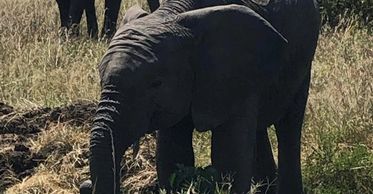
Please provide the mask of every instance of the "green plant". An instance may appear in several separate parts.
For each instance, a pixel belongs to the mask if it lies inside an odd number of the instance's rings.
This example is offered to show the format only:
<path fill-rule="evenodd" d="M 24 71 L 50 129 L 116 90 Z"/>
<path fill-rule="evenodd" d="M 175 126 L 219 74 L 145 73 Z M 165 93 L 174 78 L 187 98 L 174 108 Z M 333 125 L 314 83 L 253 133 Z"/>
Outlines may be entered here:
<path fill-rule="evenodd" d="M 336 144 L 334 134 L 324 134 L 324 137 L 320 139 L 319 147 L 314 149 L 314 152 L 307 158 L 304 171 L 307 185 L 307 189 L 312 190 L 312 193 L 338 193 L 342 194 L 369 193 L 373 193 L 373 154 L 365 145 L 361 144 L 350 146 L 345 146 L 342 144 Z"/>
<path fill-rule="evenodd" d="M 210 166 L 204 168 L 200 167 L 195 168 L 193 167 L 188 167 L 181 165 L 179 165 L 177 171 L 171 175 L 170 180 L 170 184 L 173 190 L 177 191 L 181 191 L 190 190 L 192 187 L 195 192 L 200 193 L 210 193 L 214 191 L 216 186 L 219 179 L 219 175 L 217 171 L 213 168 Z"/>

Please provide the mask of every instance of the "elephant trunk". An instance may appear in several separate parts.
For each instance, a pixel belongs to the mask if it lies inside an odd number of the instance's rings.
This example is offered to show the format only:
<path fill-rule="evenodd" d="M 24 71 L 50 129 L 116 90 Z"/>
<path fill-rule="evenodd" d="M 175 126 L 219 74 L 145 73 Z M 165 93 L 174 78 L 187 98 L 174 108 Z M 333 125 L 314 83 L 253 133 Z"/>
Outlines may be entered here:
<path fill-rule="evenodd" d="M 109 88 L 102 89 L 101 98 L 94 120 L 93 126 L 91 130 L 90 147 L 90 166 L 91 178 L 93 186 L 93 193 L 99 194 L 108 193 L 119 193 L 120 179 L 119 170 L 118 153 L 122 154 L 116 144 L 115 138 L 118 138 L 116 134 L 118 131 L 118 126 L 120 123 L 118 120 L 120 113 L 120 106 L 121 108 L 119 92 Z"/>

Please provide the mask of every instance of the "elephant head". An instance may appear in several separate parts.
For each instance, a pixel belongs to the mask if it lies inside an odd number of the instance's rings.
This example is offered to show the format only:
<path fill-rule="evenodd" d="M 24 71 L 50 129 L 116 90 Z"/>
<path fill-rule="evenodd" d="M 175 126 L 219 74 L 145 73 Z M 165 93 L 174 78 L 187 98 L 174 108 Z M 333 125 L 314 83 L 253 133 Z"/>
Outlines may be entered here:
<path fill-rule="evenodd" d="M 119 172 L 121 156 L 125 150 L 137 139 L 149 131 L 168 127 L 173 125 L 186 115 L 192 113 L 193 119 L 197 129 L 210 129 L 222 123 L 230 114 L 246 114 L 240 105 L 248 93 L 257 91 L 259 87 L 267 82 L 274 81 L 281 66 L 281 51 L 286 45 L 286 40 L 262 17 L 247 7 L 235 5 L 227 6 L 219 6 L 192 11 L 165 18 L 161 8 L 154 13 L 124 25 L 118 30 L 109 47 L 99 67 L 102 88 L 100 101 L 91 131 L 90 148 L 90 170 L 94 193 L 119 193 L 120 176 Z"/>

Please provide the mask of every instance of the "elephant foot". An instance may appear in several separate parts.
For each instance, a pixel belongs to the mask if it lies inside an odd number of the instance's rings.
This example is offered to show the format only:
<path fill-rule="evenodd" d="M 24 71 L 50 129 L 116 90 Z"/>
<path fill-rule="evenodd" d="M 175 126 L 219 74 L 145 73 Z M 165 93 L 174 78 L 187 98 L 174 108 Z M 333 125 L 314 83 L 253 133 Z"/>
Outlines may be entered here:
<path fill-rule="evenodd" d="M 83 182 L 80 186 L 79 191 L 80 189 L 80 194 L 92 194 L 92 182 L 91 180 L 87 180 Z"/>

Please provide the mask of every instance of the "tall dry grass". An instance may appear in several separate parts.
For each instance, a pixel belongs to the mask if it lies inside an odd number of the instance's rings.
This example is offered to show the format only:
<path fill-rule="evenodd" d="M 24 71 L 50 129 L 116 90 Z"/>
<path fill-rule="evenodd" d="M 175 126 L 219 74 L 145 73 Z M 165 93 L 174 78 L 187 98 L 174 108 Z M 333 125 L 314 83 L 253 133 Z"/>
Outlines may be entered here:
<path fill-rule="evenodd" d="M 0 98 L 8 103 L 18 107 L 41 106 L 55 106 L 62 103 L 67 103 L 79 99 L 88 99 L 93 100 L 97 98 L 99 89 L 96 68 L 106 48 L 107 44 L 104 42 L 89 40 L 86 35 L 86 24 L 83 16 L 81 33 L 85 35 L 82 39 L 62 41 L 58 36 L 59 22 L 57 5 L 55 1 L 51 0 L 0 0 L 0 13 L 1 17 L 0 26 L 0 79 Z M 96 1 L 99 20 L 103 21 L 103 1 Z M 134 1 L 124 1 L 121 11 L 122 13 L 129 6 L 137 2 Z"/>
<path fill-rule="evenodd" d="M 373 193 L 373 35 L 365 29 L 358 29 L 353 24 L 346 28 L 333 30 L 325 27 L 320 38 L 312 72 L 312 81 L 304 128 L 303 149 L 305 153 L 303 164 L 308 188 L 315 193 Z"/>
<path fill-rule="evenodd" d="M 312 81 L 303 134 L 303 158 L 302 162 L 306 188 L 309 193 L 373 193 L 373 64 L 373 36 L 367 30 L 355 28 L 354 24 L 345 29 L 334 31 L 325 27 L 321 34 L 312 72 Z M 21 109 L 42 106 L 55 106 L 82 99 L 96 101 L 99 93 L 99 81 L 96 67 L 107 47 L 107 43 L 90 40 L 85 36 L 75 40 L 61 41 L 58 36 L 59 18 L 55 1 L 47 0 L 0 0 L 0 100 Z M 88 129 L 77 129 L 70 126 L 56 125 L 53 129 L 40 134 L 38 138 L 28 142 L 32 149 L 50 151 L 50 157 L 37 168 L 35 174 L 9 189 L 6 193 L 77 193 L 79 182 L 87 177 L 88 168 L 87 163 Z M 210 163 L 209 142 L 210 134 L 197 134 L 194 139 L 197 166 L 205 166 Z M 141 181 L 151 184 L 155 179 L 154 167 L 143 158 L 134 168 L 143 175 Z M 98 14 L 101 24 L 103 11 L 103 1 L 96 1 Z M 122 12 L 135 1 L 125 1 Z M 85 22 L 82 21 L 82 32 L 85 33 Z M 129 189 L 127 181 L 122 185 Z M 273 134 L 271 138 L 275 146 Z"/>

